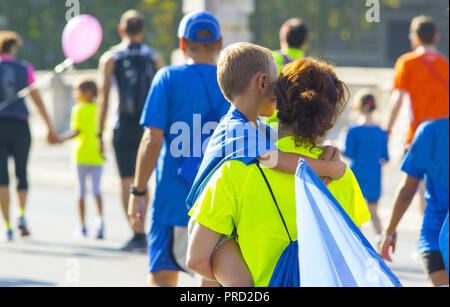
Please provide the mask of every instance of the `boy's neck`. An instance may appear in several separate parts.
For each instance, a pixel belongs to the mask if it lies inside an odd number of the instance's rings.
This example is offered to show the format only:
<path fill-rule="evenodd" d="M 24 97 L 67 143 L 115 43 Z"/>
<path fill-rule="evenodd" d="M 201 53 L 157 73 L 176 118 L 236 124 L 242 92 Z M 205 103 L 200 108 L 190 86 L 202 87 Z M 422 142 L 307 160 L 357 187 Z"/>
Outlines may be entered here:
<path fill-rule="evenodd" d="M 214 54 L 214 56 L 208 55 L 198 55 L 196 56 L 187 56 L 186 59 L 187 64 L 191 65 L 196 64 L 202 64 L 215 66 L 216 64 L 216 58 Z"/>
<path fill-rule="evenodd" d="M 257 122 L 259 115 L 259 107 L 258 100 L 254 97 L 248 94 L 243 94 L 238 96 L 237 96 L 233 99 L 232 104 L 242 113 L 246 116 L 246 118 L 256 126 L 257 126 Z"/>

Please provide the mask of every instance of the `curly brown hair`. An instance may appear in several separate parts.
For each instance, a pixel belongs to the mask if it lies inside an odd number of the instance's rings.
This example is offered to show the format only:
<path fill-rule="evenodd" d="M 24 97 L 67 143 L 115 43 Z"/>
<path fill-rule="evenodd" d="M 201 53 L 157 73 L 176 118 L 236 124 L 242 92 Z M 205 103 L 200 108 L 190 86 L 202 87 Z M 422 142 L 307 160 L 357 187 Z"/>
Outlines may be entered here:
<path fill-rule="evenodd" d="M 297 146 L 311 146 L 315 147 L 319 140 L 326 136 L 327 132 L 334 127 L 336 121 L 346 108 L 348 100 L 348 87 L 337 76 L 332 66 L 320 61 L 302 58 L 291 63 L 285 67 L 277 83 L 276 92 L 279 110 L 278 117 L 281 125 L 292 127 Z"/>

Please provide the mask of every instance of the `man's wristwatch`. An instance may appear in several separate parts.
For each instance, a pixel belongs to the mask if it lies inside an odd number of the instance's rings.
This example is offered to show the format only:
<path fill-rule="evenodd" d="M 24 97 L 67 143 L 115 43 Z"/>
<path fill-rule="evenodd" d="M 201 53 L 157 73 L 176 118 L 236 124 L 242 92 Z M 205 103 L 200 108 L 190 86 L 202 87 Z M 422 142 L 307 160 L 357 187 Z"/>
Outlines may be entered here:
<path fill-rule="evenodd" d="M 138 191 L 134 185 L 131 185 L 130 188 L 130 194 L 134 195 L 135 196 L 142 197 L 146 195 L 147 193 L 147 189 L 146 189 L 143 191 Z"/>

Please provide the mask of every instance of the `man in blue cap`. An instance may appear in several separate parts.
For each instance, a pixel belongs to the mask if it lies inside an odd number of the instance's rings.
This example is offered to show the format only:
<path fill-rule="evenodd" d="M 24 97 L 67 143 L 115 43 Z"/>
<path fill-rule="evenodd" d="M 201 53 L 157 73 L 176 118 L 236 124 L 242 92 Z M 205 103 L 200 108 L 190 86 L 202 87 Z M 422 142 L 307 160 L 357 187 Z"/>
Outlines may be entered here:
<path fill-rule="evenodd" d="M 151 211 L 151 228 L 148 237 L 149 267 L 149 284 L 153 286 L 176 287 L 180 271 L 188 272 L 186 266 L 187 228 L 189 219 L 186 200 L 201 161 L 208 136 L 212 134 L 219 121 L 227 112 L 230 106 L 229 102 L 224 98 L 217 81 L 216 57 L 222 48 L 222 37 L 219 23 L 213 15 L 207 12 L 194 12 L 185 16 L 180 24 L 178 36 L 180 40 L 180 47 L 187 63 L 183 65 L 166 67 L 159 71 L 155 77 L 140 122 L 145 128 L 144 136 L 141 142 L 136 168 L 134 183 L 131 187 L 128 213 L 132 224 L 136 231 L 144 231 L 144 199 L 147 183 L 152 173 L 156 168 L 156 188 Z"/>

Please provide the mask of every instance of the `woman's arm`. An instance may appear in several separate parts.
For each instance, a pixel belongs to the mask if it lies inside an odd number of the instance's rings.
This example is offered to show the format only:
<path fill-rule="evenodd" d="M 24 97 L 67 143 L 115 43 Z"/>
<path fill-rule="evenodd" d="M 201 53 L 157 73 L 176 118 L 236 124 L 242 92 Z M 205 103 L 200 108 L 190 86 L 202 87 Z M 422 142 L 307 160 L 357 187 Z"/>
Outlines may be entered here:
<path fill-rule="evenodd" d="M 55 132 L 54 131 L 53 126 L 50 120 L 50 118 L 48 114 L 39 91 L 37 89 L 33 89 L 30 93 L 32 99 L 36 106 L 38 111 L 42 118 L 43 119 L 48 131 L 47 139 L 50 144 L 55 144 L 57 141 L 57 136 Z"/>

